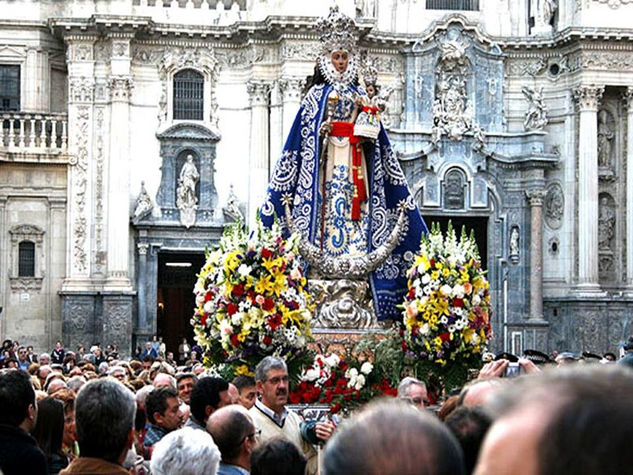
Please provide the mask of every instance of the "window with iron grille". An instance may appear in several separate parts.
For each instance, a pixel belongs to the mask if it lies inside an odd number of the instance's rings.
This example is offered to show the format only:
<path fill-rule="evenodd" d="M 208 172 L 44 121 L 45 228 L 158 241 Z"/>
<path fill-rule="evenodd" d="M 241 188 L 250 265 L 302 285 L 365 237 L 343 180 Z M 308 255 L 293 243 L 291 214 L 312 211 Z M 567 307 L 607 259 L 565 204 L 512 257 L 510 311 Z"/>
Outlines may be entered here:
<path fill-rule="evenodd" d="M 20 65 L 0 65 L 0 110 L 7 111 L 20 111 Z"/>
<path fill-rule="evenodd" d="M 479 10 L 479 0 L 426 0 L 426 8 L 430 10 L 462 10 L 475 11 Z"/>
<path fill-rule="evenodd" d="M 18 263 L 19 269 L 19 277 L 31 277 L 35 276 L 35 243 L 28 241 L 23 241 L 19 243 L 19 259 Z"/>
<path fill-rule="evenodd" d="M 204 79 L 201 73 L 189 69 L 178 72 L 174 75 L 173 82 L 173 120 L 203 120 L 204 98 Z"/>

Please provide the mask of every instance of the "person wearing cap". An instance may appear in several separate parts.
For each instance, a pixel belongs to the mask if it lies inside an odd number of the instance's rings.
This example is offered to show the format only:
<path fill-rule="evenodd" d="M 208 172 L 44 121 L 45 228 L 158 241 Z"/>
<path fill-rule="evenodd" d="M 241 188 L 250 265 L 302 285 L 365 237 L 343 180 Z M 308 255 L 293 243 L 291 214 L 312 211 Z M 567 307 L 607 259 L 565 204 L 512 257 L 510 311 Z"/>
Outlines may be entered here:
<path fill-rule="evenodd" d="M 552 362 L 551 358 L 545 353 L 537 350 L 530 349 L 526 349 L 523 353 L 523 357 L 533 362 L 534 364 L 539 365 L 547 364 Z"/>
<path fill-rule="evenodd" d="M 570 364 L 575 363 L 577 359 L 575 354 L 571 352 L 562 352 L 556 356 L 555 361 L 558 366 L 561 366 Z"/>

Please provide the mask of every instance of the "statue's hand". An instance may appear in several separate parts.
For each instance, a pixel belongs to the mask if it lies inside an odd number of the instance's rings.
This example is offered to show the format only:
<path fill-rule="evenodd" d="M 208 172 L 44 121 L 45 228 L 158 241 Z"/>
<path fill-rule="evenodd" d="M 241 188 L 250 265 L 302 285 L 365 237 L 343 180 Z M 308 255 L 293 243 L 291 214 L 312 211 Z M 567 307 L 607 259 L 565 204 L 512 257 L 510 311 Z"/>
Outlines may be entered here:
<path fill-rule="evenodd" d="M 331 123 L 326 121 L 320 126 L 319 131 L 320 135 L 323 136 L 330 134 L 332 130 L 332 125 Z"/>

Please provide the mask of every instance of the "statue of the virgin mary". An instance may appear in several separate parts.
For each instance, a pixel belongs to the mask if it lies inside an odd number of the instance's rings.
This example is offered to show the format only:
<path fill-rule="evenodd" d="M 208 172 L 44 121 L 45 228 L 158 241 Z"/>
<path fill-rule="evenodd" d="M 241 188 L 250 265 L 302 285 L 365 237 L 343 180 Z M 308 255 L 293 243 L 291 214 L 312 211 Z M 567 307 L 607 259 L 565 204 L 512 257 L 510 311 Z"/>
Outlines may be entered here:
<path fill-rule="evenodd" d="M 289 204 L 294 228 L 327 256 L 342 258 L 367 255 L 385 243 L 398 222 L 400 233 L 399 242 L 393 251 L 369 276 L 375 314 L 378 320 L 400 319 L 400 311 L 397 307 L 407 289 L 406 272 L 419 248 L 421 235 L 427 229 L 410 192 L 404 175 L 381 123 L 372 131 L 363 126 L 355 128 L 356 118 L 363 113 L 365 90 L 358 85 L 359 56 L 356 46 L 354 21 L 333 7 L 328 17 L 318 22 L 322 45 L 311 87 L 302 102 L 280 158 L 275 166 L 261 213 L 263 224 L 271 225 L 275 215 L 285 222 L 285 205 Z M 403 209 L 404 221 L 398 221 Z"/>

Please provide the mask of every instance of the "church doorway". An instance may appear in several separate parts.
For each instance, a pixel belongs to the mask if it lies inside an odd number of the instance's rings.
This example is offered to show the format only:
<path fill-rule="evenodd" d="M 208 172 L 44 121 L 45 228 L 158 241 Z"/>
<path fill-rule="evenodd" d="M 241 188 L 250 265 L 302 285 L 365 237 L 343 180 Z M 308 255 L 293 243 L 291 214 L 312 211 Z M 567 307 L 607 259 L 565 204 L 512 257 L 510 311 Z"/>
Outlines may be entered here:
<path fill-rule="evenodd" d="M 157 300 L 157 335 L 163 337 L 167 351 L 174 351 L 174 357 L 178 360 L 178 346 L 185 336 L 191 346 L 193 342 L 193 330 L 190 324 L 194 309 L 195 301 L 193 290 L 197 278 L 197 274 L 204 264 L 204 252 L 160 252 L 158 256 L 158 277 Z"/>
<path fill-rule="evenodd" d="M 472 229 L 474 231 L 475 239 L 478 246 L 482 267 L 484 270 L 488 269 L 488 217 L 483 216 L 436 215 L 424 215 L 424 219 L 430 231 L 432 223 L 439 223 L 441 231 L 445 234 L 449 220 L 456 232 L 458 240 L 461 234 L 462 226 L 465 227 L 466 232 L 469 236 Z"/>

